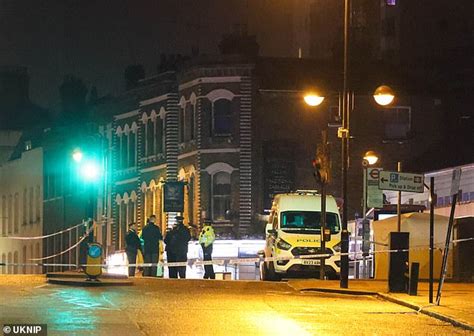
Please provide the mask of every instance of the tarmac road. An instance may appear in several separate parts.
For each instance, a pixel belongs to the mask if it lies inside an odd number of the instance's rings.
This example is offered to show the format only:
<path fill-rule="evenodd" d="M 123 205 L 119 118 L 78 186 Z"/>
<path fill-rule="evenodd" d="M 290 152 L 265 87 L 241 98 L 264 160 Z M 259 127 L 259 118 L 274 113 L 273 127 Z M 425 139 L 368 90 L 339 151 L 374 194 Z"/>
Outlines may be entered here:
<path fill-rule="evenodd" d="M 302 293 L 293 289 L 285 283 L 275 283 L 252 281 L 223 281 L 201 280 L 136 279 L 134 286 L 122 287 L 78 288 L 43 284 L 39 282 L 24 282 L 9 284 L 5 277 L 0 277 L 0 323 L 48 323 L 48 335 L 216 335 L 284 335 L 288 336 L 311 335 L 470 335 L 471 333 L 401 306 L 368 296 L 357 296 L 316 293 Z"/>

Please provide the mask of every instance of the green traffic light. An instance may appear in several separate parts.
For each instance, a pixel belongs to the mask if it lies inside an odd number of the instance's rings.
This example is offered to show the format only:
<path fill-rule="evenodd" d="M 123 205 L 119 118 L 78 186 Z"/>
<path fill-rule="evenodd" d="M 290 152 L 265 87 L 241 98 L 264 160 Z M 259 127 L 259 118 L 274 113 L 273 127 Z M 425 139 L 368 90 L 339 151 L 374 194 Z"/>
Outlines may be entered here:
<path fill-rule="evenodd" d="M 100 167 L 98 163 L 93 161 L 88 161 L 83 163 L 79 168 L 81 176 L 86 180 L 89 181 L 96 181 L 100 176 Z"/>

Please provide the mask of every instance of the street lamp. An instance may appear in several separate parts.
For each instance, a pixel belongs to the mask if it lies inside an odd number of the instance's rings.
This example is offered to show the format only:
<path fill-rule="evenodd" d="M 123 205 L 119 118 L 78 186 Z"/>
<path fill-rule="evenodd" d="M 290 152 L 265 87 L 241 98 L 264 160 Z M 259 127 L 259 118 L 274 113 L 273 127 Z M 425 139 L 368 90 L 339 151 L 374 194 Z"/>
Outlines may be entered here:
<path fill-rule="evenodd" d="M 380 85 L 375 91 L 373 95 L 374 98 L 377 103 L 382 106 L 385 106 L 389 104 L 394 100 L 395 96 L 394 92 L 393 91 L 390 87 L 385 85 Z"/>
<path fill-rule="evenodd" d="M 347 227 L 348 218 L 347 211 L 347 176 L 349 157 L 349 141 L 350 135 L 349 124 L 350 112 L 352 108 L 353 92 L 349 91 L 347 87 L 347 50 L 345 50 L 344 56 L 345 60 L 344 65 L 344 82 L 343 93 L 338 95 L 342 100 L 342 109 L 341 113 L 342 119 L 342 127 L 339 128 L 338 135 L 341 139 L 342 146 L 341 151 L 342 167 L 341 178 L 343 205 L 342 203 L 341 248 L 341 277 L 340 288 L 348 288 L 349 260 L 348 256 L 349 244 L 349 235 Z M 382 106 L 392 103 L 395 97 L 394 91 L 388 85 L 381 85 L 374 90 L 373 97 L 376 103 Z M 318 106 L 324 101 L 325 97 L 316 91 L 312 91 L 304 94 L 304 101 L 311 106 Z M 366 152 L 367 163 L 372 164 L 376 163 L 377 158 L 374 152 Z M 348 37 L 345 31 L 345 49 L 346 45 Z M 345 16 L 347 14 L 348 8 L 346 8 Z"/>
<path fill-rule="evenodd" d="M 370 237 L 370 222 L 366 219 L 367 209 L 367 200 L 368 188 L 367 183 L 368 179 L 367 175 L 368 171 L 367 167 L 375 165 L 378 162 L 379 158 L 377 154 L 373 151 L 367 151 L 364 156 L 362 161 L 363 171 L 363 209 L 362 232 L 362 241 L 363 263 L 363 276 L 365 279 L 367 272 L 366 273 L 367 268 L 366 257 L 370 249 L 369 245 Z M 357 246 L 358 226 L 356 221 L 356 230 L 355 234 L 356 240 L 356 248 Z M 357 254 L 355 254 L 355 267 L 358 268 L 357 258 Z"/>
<path fill-rule="evenodd" d="M 325 98 L 318 93 L 316 92 L 309 92 L 304 95 L 304 100 L 306 104 L 312 107 L 318 106 L 322 103 Z"/>

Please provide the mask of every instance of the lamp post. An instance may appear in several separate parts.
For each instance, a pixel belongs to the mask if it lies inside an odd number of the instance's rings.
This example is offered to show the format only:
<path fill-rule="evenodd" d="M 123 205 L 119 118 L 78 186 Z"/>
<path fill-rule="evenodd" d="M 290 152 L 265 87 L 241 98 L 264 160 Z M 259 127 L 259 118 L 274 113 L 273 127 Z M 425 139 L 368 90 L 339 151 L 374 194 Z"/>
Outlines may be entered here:
<path fill-rule="evenodd" d="M 379 159 L 376 153 L 372 151 L 365 152 L 362 162 L 363 170 L 363 210 L 362 233 L 363 239 L 362 243 L 363 261 L 363 277 L 365 278 L 367 275 L 367 268 L 366 257 L 368 254 L 370 247 L 369 243 L 370 237 L 370 222 L 366 219 L 367 211 L 367 196 L 368 191 L 367 180 L 368 167 L 373 165 L 377 163 Z M 355 265 L 357 266 L 357 262 Z M 356 236 L 357 238 L 357 231 Z"/>
<path fill-rule="evenodd" d="M 349 148 L 350 128 L 349 126 L 350 112 L 352 108 L 353 93 L 347 89 L 347 65 L 345 61 L 344 87 L 342 94 L 338 95 L 342 98 L 342 109 L 341 113 L 342 119 L 342 126 L 338 130 L 338 137 L 341 138 L 341 157 L 342 161 L 341 178 L 341 190 L 343 201 L 342 207 L 341 240 L 341 263 L 340 288 L 348 288 L 349 262 L 348 249 L 349 251 L 349 233 L 347 227 L 348 218 L 347 211 L 347 175 L 349 159 Z M 373 96 L 376 103 L 382 106 L 385 106 L 393 102 L 395 95 L 393 91 L 389 86 L 381 85 L 374 91 Z M 322 104 L 326 97 L 315 90 L 304 95 L 304 101 L 311 106 L 317 106 Z M 366 209 L 363 211 L 365 216 Z M 345 52 L 345 58 L 347 57 Z"/>
<path fill-rule="evenodd" d="M 347 210 L 347 175 L 349 159 L 349 129 L 350 111 L 352 108 L 353 92 L 350 91 L 348 86 L 349 68 L 348 59 L 349 61 L 349 42 L 350 8 L 350 0 L 344 0 L 344 25 L 343 30 L 344 34 L 343 53 L 343 89 L 341 94 L 342 102 L 342 109 L 341 113 L 342 125 L 338 131 L 338 137 L 341 138 L 341 158 L 342 162 L 341 177 L 341 189 L 343 198 L 342 211 L 341 236 L 341 263 L 340 288 L 348 288 L 349 262 L 348 252 L 349 244 L 349 234 L 347 228 L 348 217 Z M 390 104 L 393 100 L 395 96 L 390 87 L 383 85 L 377 88 L 373 95 L 376 102 L 383 106 Z M 314 97 L 308 99 L 314 103 L 314 106 L 321 104 L 324 99 L 323 95 L 316 99 L 317 95 L 313 94 Z"/>

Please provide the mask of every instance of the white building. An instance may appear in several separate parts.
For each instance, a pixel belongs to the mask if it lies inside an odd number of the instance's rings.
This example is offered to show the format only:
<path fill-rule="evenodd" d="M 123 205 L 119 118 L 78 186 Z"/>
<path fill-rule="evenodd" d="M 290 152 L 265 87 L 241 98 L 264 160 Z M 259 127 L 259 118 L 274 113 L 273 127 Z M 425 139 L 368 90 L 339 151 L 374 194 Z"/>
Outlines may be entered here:
<path fill-rule="evenodd" d="M 455 214 L 455 218 L 474 216 L 474 163 L 470 163 L 459 167 L 449 168 L 437 171 L 429 172 L 424 174 L 425 184 L 429 185 L 431 177 L 434 177 L 435 191 L 437 195 L 437 204 L 435 208 L 435 214 L 449 216 L 452 200 L 450 193 L 451 189 L 453 170 L 457 168 L 461 168 L 461 175 L 460 186 L 458 196 L 458 203 L 456 207 Z M 424 193 L 420 193 L 402 192 L 401 204 L 418 204 L 425 205 L 429 210 L 429 191 L 426 187 Z M 397 203 L 398 192 L 394 191 L 384 191 L 388 200 L 392 205 Z"/>
<path fill-rule="evenodd" d="M 23 236 L 30 237 L 42 235 L 43 227 L 43 193 L 43 152 L 42 148 L 31 149 L 28 146 L 19 159 L 5 162 L 0 168 L 0 254 L 2 263 L 31 263 L 30 258 L 38 258 L 42 256 L 43 247 L 41 239 L 35 240 L 20 240 L 8 238 L 14 236 Z M 41 273 L 41 268 L 32 266 L 10 266 L 0 268 L 1 274 Z"/>

